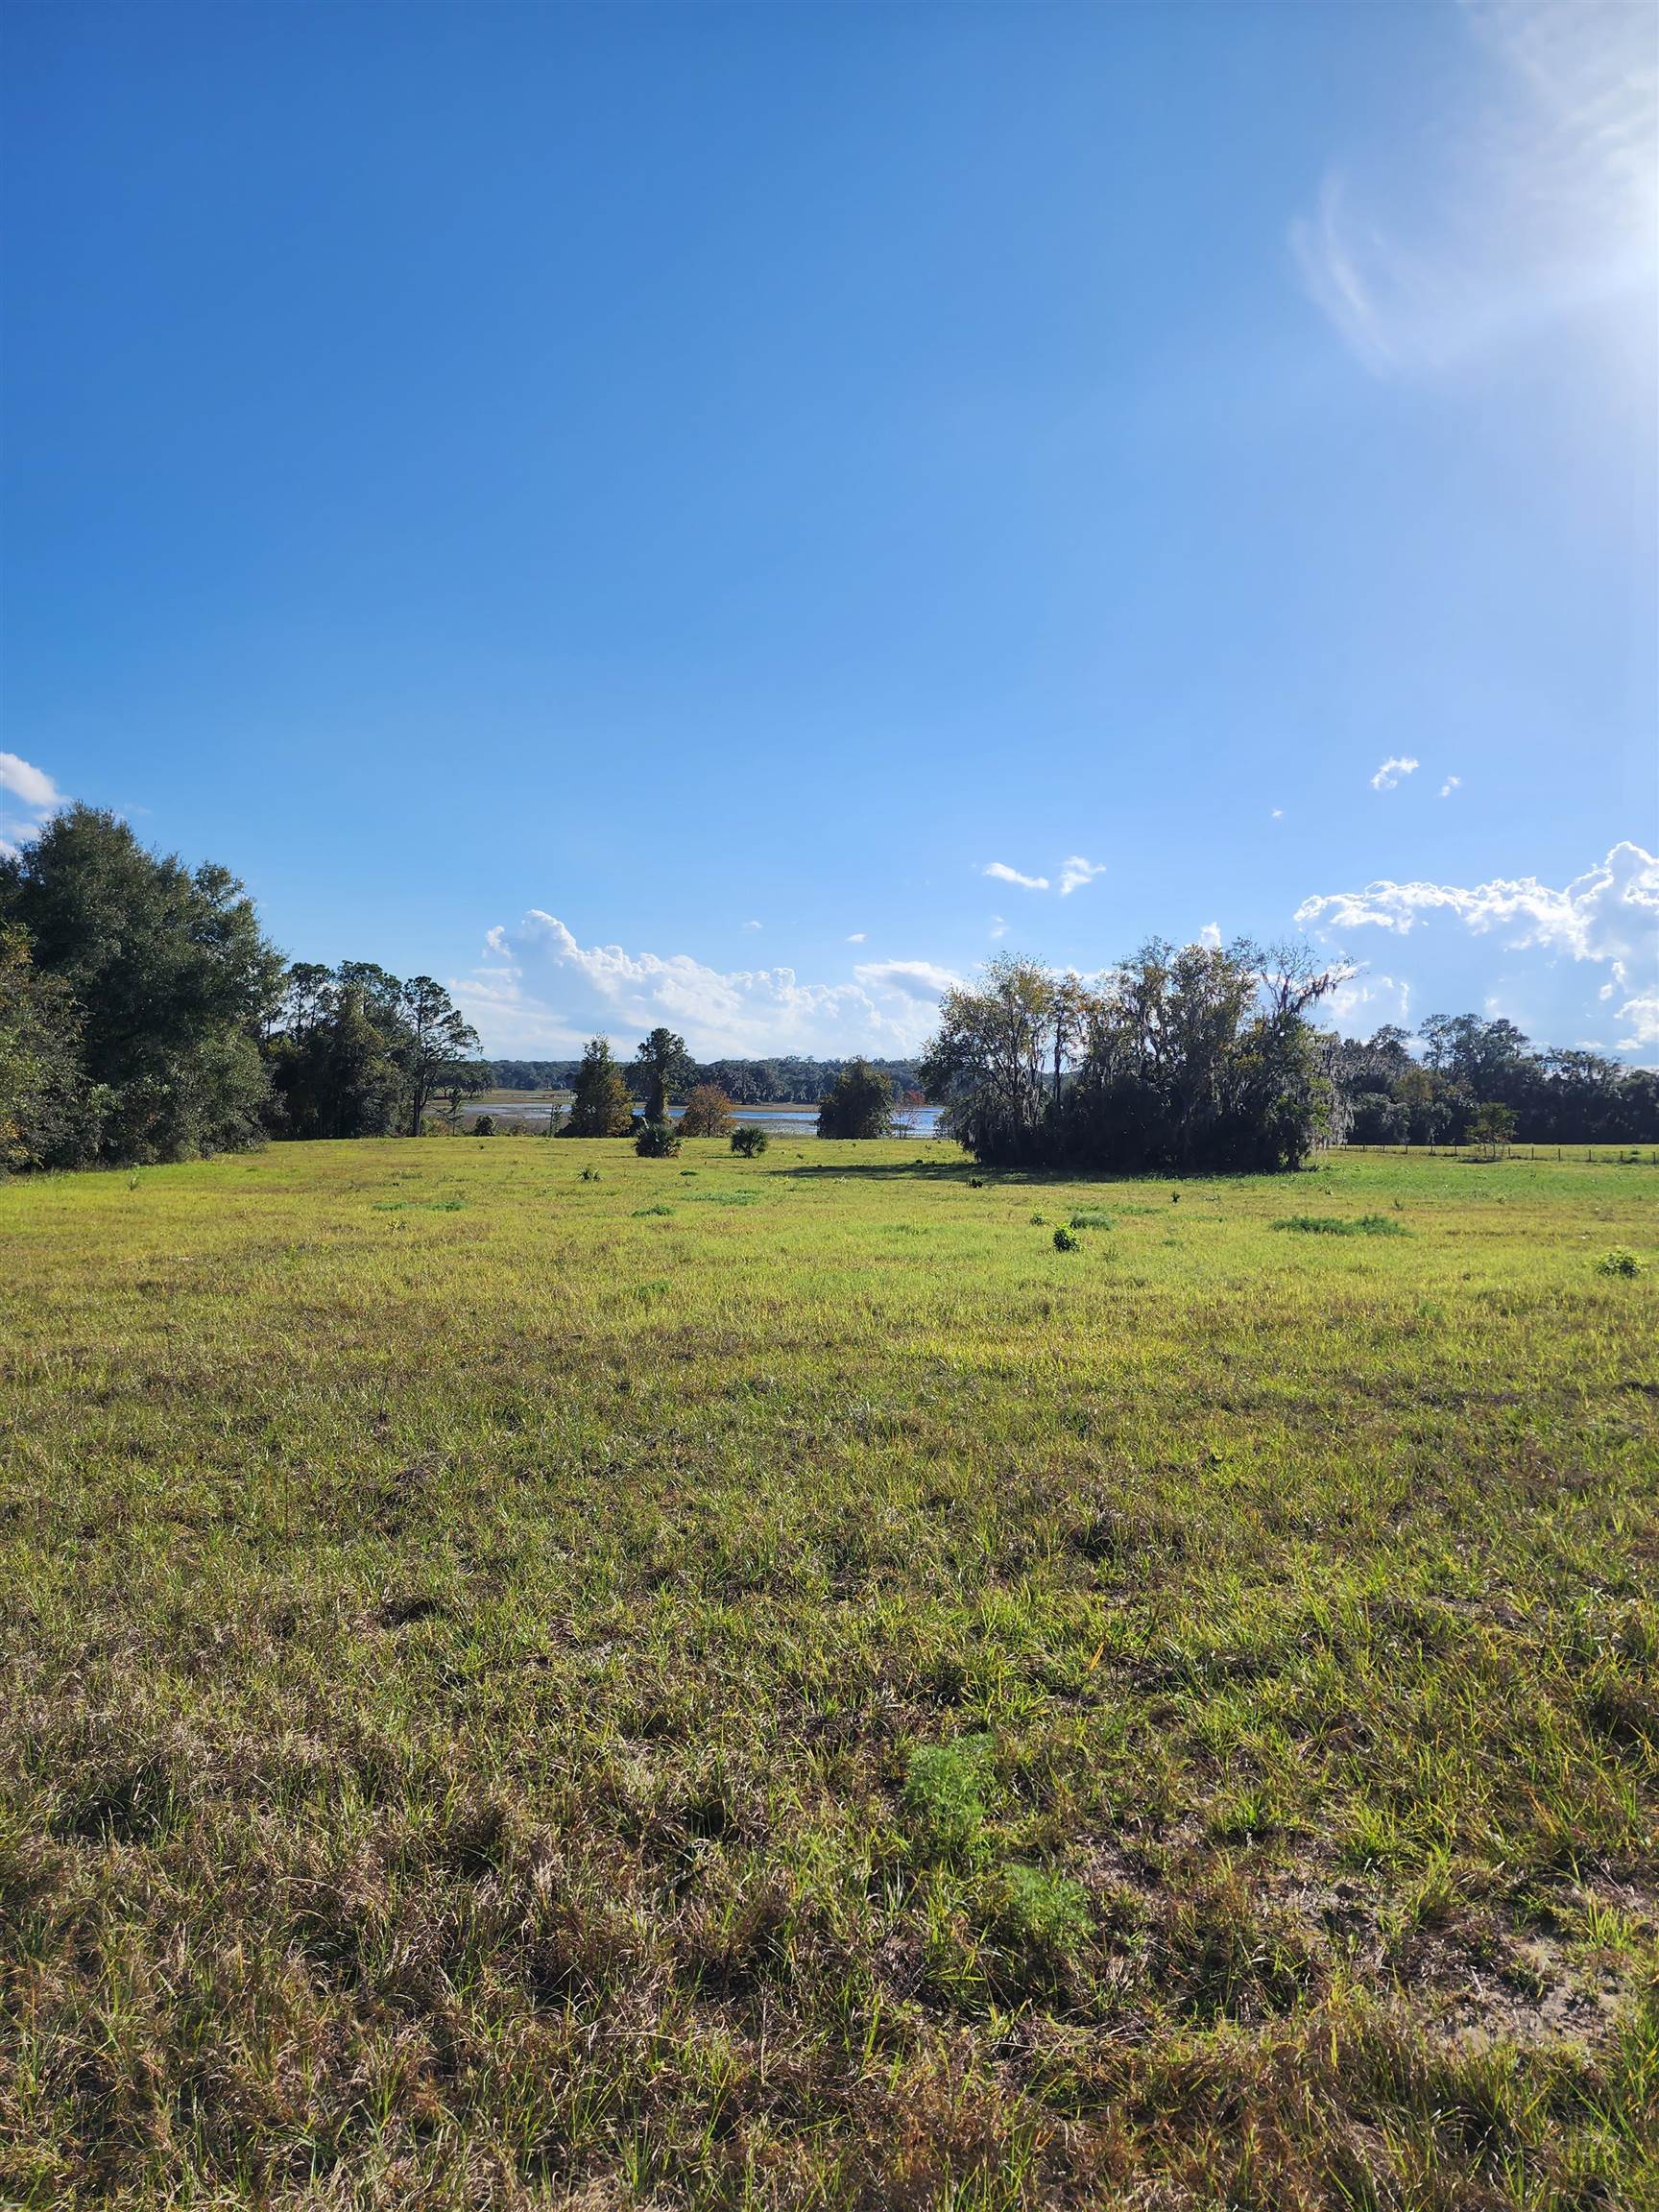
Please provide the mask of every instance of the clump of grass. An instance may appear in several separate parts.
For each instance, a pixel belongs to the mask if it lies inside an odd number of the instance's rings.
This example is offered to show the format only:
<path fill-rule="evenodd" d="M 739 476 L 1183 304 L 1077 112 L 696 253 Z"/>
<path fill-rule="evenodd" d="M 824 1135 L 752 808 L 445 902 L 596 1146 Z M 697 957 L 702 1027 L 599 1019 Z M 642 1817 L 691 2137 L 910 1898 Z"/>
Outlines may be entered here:
<path fill-rule="evenodd" d="M 675 1208 L 665 1202 L 653 1205 L 634 1210 L 632 1217 L 637 1218 L 655 1216 L 672 1216 Z"/>
<path fill-rule="evenodd" d="M 1029 1217 L 1030 1225 L 1035 1226 L 1042 1226 L 1046 1225 L 1046 1216 L 1040 1212 L 1033 1212 Z"/>
<path fill-rule="evenodd" d="M 1350 1237 L 1358 1236 L 1407 1236 L 1410 1234 L 1402 1223 L 1387 1215 L 1370 1214 L 1356 1218 L 1304 1214 L 1298 1214 L 1277 1220 L 1271 1225 L 1276 1231 Z"/>
<path fill-rule="evenodd" d="M 1596 1263 L 1598 1272 L 1610 1277 L 1634 1278 L 1643 1272 L 1643 1263 L 1628 1247 L 1615 1246 L 1605 1252 Z"/>
<path fill-rule="evenodd" d="M 1097 1209 L 1079 1209 L 1071 1214 L 1069 1224 L 1073 1230 L 1088 1229 L 1111 1230 L 1115 1225 L 1114 1216 L 1105 1211 Z"/>
<path fill-rule="evenodd" d="M 987 1733 L 966 1736 L 949 1743 L 917 1745 L 910 1753 L 902 1798 L 925 1848 L 943 1854 L 971 1854 L 982 1840 L 995 1740 Z"/>
<path fill-rule="evenodd" d="M 705 1194 L 702 1202 L 721 1206 L 746 1206 L 757 1202 L 757 1193 L 748 1190 L 732 1191 L 714 1191 Z"/>
<path fill-rule="evenodd" d="M 1041 1868 L 1013 1863 L 1004 1869 L 997 1915 L 998 1932 L 1009 1942 L 1059 1960 L 1069 1958 L 1089 1939 L 1092 1923 L 1089 1894 L 1079 1883 Z"/>
<path fill-rule="evenodd" d="M 595 1182 L 602 1179 L 602 1171 L 590 1166 L 584 1166 L 580 1171 L 578 1179 L 583 1182 Z"/>
<path fill-rule="evenodd" d="M 1069 1228 L 1063 1224 L 1056 1227 L 1053 1232 L 1053 1243 L 1056 1250 L 1062 1252 L 1072 1252 L 1081 1248 L 1081 1239 Z"/>

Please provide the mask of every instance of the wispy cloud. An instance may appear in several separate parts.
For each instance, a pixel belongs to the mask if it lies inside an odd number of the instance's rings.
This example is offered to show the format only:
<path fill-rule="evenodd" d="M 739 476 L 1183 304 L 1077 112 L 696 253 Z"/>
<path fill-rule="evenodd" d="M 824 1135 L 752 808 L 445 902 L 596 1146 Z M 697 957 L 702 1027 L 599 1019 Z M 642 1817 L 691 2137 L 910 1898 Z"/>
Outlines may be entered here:
<path fill-rule="evenodd" d="M 867 931 L 856 931 L 849 934 L 845 941 L 850 944 L 859 945 L 867 942 Z"/>
<path fill-rule="evenodd" d="M 743 931 L 759 931 L 763 925 L 757 919 L 744 920 L 741 926 Z"/>
<path fill-rule="evenodd" d="M 1659 242 L 1652 218 L 1659 169 L 1659 117 L 1651 10 L 1612 0 L 1551 7 L 1471 0 L 1460 15 L 1479 60 L 1477 87 L 1460 111 L 1431 118 L 1406 165 L 1394 154 L 1386 170 L 1350 160 L 1326 172 L 1311 208 L 1292 223 L 1288 242 L 1303 286 L 1359 362 L 1377 376 L 1433 373 L 1517 331 L 1619 296 L 1650 301 Z"/>
<path fill-rule="evenodd" d="M 67 802 L 48 774 L 14 753 L 0 750 L 0 854 L 14 854 L 23 843 L 33 838 L 56 811 Z"/>
<path fill-rule="evenodd" d="M 1056 887 L 1059 896 L 1066 897 L 1106 873 L 1106 864 L 1093 862 L 1080 855 L 1074 854 L 1066 857 L 1060 865 L 1057 884 L 1046 876 L 1024 873 L 1000 860 L 993 861 L 983 867 L 982 876 L 1036 892 L 1045 892 Z"/>
<path fill-rule="evenodd" d="M 1093 863 L 1079 855 L 1070 855 L 1063 862 L 1058 886 L 1059 896 L 1066 897 L 1106 873 L 1105 863 Z"/>
<path fill-rule="evenodd" d="M 1393 756 L 1383 761 L 1370 779 L 1371 789 L 1383 791 L 1395 788 L 1403 778 L 1414 774 L 1421 764 L 1415 757 Z"/>
<path fill-rule="evenodd" d="M 999 915 L 992 915 L 988 933 L 993 941 L 999 940 L 1006 935 L 1009 926 L 1005 918 Z"/>
<path fill-rule="evenodd" d="M 469 975 L 453 980 L 450 987 L 490 1047 L 573 1050 L 583 1038 L 606 1027 L 636 1036 L 661 1022 L 682 1032 L 696 1054 L 761 1055 L 791 1051 L 835 1055 L 857 1050 L 895 1055 L 916 1049 L 932 1029 L 934 1002 L 956 979 L 950 971 L 924 959 L 861 963 L 844 982 L 806 983 L 786 966 L 723 973 L 685 954 L 633 953 L 618 946 L 584 946 L 559 917 L 533 909 L 514 927 L 495 926 L 487 935 L 485 959 Z"/>
<path fill-rule="evenodd" d="M 1284 819 L 1284 809 L 1280 807 L 1274 807 L 1270 813 L 1270 820 L 1277 821 Z"/>
<path fill-rule="evenodd" d="M 1460 787 L 1461 778 L 1456 775 L 1449 775 L 1440 788 L 1439 796 L 1442 800 L 1448 798 Z"/>

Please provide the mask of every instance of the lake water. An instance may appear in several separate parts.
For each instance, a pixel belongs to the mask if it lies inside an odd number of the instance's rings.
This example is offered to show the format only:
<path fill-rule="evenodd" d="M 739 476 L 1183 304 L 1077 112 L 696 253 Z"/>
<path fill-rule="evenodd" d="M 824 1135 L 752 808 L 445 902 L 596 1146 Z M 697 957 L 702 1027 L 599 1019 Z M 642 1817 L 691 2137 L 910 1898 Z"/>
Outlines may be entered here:
<path fill-rule="evenodd" d="M 766 1108 L 735 1107 L 733 1113 L 736 1123 L 762 1126 L 777 1138 L 788 1137 L 816 1139 L 816 1107 L 806 1106 Z M 509 1118 L 535 1126 L 544 1126 L 549 1109 L 544 1101 L 516 1101 L 480 1108 L 493 1115 L 498 1122 Z M 935 1138 L 940 1109 L 926 1105 L 907 1112 L 901 1134 L 922 1139 Z M 682 1108 L 671 1107 L 671 1118 L 679 1118 Z"/>

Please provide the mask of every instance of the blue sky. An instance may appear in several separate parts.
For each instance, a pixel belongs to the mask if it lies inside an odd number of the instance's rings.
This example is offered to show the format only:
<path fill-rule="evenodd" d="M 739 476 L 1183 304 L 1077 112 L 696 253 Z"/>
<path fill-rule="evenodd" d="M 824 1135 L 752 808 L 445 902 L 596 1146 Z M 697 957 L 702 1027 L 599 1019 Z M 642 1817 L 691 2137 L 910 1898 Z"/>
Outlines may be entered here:
<path fill-rule="evenodd" d="M 771 7 L 125 5 L 10 9 L 5 25 L 0 835 L 16 841 L 63 796 L 124 809 L 149 842 L 235 866 L 294 957 L 365 957 L 453 983 L 493 1049 L 561 1052 L 600 1025 L 623 1042 L 666 1018 L 703 1050 L 902 1050 L 927 1033 L 936 988 L 1000 947 L 1096 971 L 1146 934 L 1310 933 L 1366 964 L 1341 1009 L 1351 1030 L 1468 1006 L 1510 1015 L 1540 1039 L 1659 1055 L 1655 14 L 1639 7 Z"/>

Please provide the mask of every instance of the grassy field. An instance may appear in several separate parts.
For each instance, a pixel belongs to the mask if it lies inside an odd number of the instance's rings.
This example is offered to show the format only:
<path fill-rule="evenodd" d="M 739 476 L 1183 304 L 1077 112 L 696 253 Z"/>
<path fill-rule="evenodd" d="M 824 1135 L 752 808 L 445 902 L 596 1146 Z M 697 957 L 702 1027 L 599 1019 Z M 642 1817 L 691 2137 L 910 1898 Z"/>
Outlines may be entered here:
<path fill-rule="evenodd" d="M 1079 1186 L 978 1175 L 944 1146 L 781 1144 L 752 1166 L 709 1143 L 647 1164 L 622 1144 L 449 1140 L 275 1148 L 258 1157 L 0 1188 L 0 2200 L 25 2205 L 649 2206 L 1622 2207 L 1659 2205 L 1659 1170 L 1647 1165 L 1344 1160 L 1291 1180 Z"/>

